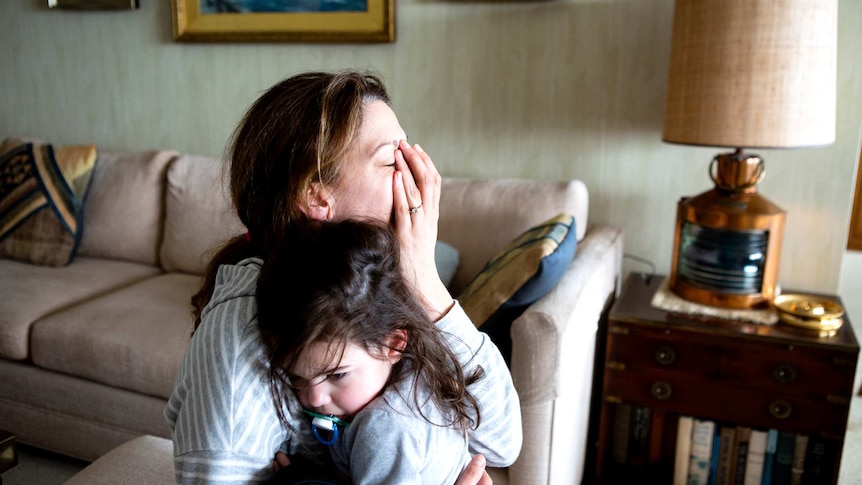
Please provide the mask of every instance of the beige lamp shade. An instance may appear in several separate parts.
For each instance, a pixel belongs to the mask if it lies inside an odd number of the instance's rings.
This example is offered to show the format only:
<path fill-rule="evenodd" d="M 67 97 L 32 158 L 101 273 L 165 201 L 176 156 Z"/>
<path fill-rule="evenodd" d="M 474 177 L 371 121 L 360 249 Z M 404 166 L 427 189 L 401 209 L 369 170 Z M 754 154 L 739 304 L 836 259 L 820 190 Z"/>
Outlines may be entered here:
<path fill-rule="evenodd" d="M 836 116 L 837 0 L 676 0 L 663 136 L 665 142 L 697 145 L 756 148 L 817 146 L 834 143 Z"/>

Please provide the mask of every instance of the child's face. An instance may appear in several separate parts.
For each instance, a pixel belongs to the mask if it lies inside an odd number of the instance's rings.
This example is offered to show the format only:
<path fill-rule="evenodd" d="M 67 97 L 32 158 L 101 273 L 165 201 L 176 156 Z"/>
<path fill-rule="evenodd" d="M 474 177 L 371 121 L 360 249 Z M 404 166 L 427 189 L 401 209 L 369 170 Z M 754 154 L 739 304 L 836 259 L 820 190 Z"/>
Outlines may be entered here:
<path fill-rule="evenodd" d="M 319 342 L 312 345 L 304 351 L 291 373 L 292 385 L 303 407 L 321 414 L 331 415 L 349 421 L 362 409 L 380 394 L 388 381 L 393 365 L 400 357 L 400 353 L 384 348 L 380 356 L 370 354 L 361 347 L 347 342 L 341 361 L 331 362 L 329 343 Z"/>

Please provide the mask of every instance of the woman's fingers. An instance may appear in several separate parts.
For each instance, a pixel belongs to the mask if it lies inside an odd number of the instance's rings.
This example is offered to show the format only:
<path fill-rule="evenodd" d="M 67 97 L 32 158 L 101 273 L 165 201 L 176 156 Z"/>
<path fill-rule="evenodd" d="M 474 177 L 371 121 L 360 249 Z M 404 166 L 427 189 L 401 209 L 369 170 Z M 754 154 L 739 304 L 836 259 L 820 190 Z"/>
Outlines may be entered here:
<path fill-rule="evenodd" d="M 409 181 L 417 188 L 421 198 L 417 200 L 410 196 L 411 207 L 416 207 L 420 203 L 434 211 L 438 208 L 441 177 L 429 155 L 417 144 L 412 147 L 403 139 L 399 144 L 398 150 L 405 165 L 411 175 Z M 408 185 L 408 196 L 412 195 Z"/>
<path fill-rule="evenodd" d="M 422 197 L 421 190 L 417 185 L 414 176 L 413 170 L 407 160 L 401 146 L 404 142 L 399 143 L 399 148 L 395 150 L 395 156 L 396 170 L 400 172 L 404 175 L 403 180 L 404 187 L 408 202 L 410 207 L 416 207 L 422 204 Z"/>
<path fill-rule="evenodd" d="M 470 462 L 461 473 L 456 481 L 455 485 L 492 485 L 492 481 L 485 469 L 486 463 L 484 457 L 481 455 L 475 455 Z"/>

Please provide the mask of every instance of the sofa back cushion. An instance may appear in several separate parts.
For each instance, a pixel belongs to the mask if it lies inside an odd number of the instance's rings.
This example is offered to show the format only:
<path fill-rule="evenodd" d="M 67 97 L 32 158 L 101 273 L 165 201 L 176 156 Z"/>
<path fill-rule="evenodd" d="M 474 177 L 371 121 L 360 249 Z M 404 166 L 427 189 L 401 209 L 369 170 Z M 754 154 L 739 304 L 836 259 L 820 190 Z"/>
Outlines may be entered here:
<path fill-rule="evenodd" d="M 161 263 L 164 271 L 175 271 L 193 274 L 202 274 L 208 262 L 223 243 L 230 238 L 246 231 L 233 210 L 228 191 L 226 173 L 221 162 L 210 157 L 187 155 L 182 155 L 172 162 L 167 172 L 167 183 L 164 232 L 160 251 Z"/>
<path fill-rule="evenodd" d="M 457 296 L 483 266 L 517 236 L 529 228 L 561 213 L 574 215 L 577 240 L 583 239 L 588 223 L 588 192 L 584 183 L 578 180 L 562 181 L 546 181 L 519 179 L 476 179 L 444 178 L 441 195 L 438 239 L 451 244 L 460 251 L 460 264 L 449 289 Z"/>
<path fill-rule="evenodd" d="M 158 249 L 161 236 L 164 207 L 165 173 L 169 163 L 177 154 L 173 150 L 126 153 L 100 153 L 84 204 L 84 230 L 78 251 L 79 255 L 130 261 L 153 265 L 158 265 Z"/>

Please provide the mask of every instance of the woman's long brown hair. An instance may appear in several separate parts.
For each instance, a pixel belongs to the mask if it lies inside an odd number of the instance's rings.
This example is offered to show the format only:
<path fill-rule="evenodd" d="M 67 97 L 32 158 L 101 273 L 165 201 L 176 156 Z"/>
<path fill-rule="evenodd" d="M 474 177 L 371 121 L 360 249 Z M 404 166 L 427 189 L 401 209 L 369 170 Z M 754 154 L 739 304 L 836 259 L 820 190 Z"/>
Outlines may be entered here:
<path fill-rule="evenodd" d="M 323 184 L 337 183 L 346 154 L 353 146 L 363 119 L 364 104 L 377 99 L 389 103 L 389 97 L 381 80 L 373 75 L 356 71 L 344 71 L 332 73 L 320 72 L 303 73 L 281 81 L 262 94 L 249 108 L 232 136 L 229 166 L 230 193 L 235 210 L 249 234 L 232 238 L 216 253 L 207 266 L 201 288 L 192 298 L 195 329 L 200 325 L 202 311 L 212 297 L 218 266 L 235 263 L 251 256 L 263 257 L 274 248 L 282 245 L 291 226 L 305 218 L 301 210 L 302 199 L 313 181 Z"/>

